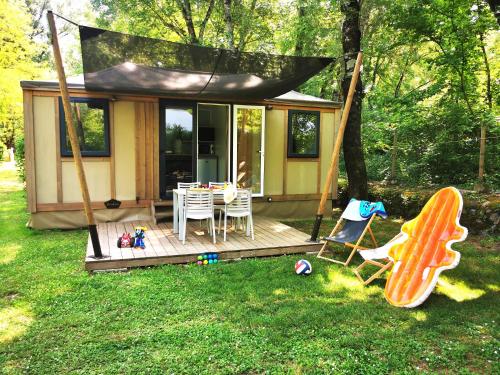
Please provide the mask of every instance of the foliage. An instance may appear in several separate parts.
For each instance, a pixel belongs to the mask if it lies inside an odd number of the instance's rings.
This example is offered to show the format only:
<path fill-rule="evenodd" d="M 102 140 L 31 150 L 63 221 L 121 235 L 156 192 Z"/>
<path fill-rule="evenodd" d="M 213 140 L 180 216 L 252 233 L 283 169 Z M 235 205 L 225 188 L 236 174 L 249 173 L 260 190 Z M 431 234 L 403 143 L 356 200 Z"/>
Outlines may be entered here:
<path fill-rule="evenodd" d="M 35 51 L 35 47 L 33 43 L 29 38 L 30 28 L 29 16 L 27 10 L 22 1 L 18 0 L 0 0 L 0 122 L 0 140 L 5 146 L 9 148 L 14 146 L 14 139 L 20 132 L 22 120 L 22 94 L 18 83 L 22 79 L 31 79 L 36 72 L 36 66 L 32 60 Z"/>
<path fill-rule="evenodd" d="M 24 138 L 25 137 L 21 136 L 16 138 L 15 145 L 15 159 L 16 167 L 18 174 L 19 178 L 24 182 L 26 180 L 25 169 L 25 147 Z"/>
<path fill-rule="evenodd" d="M 170 373 L 197 374 L 232 373 L 412 373 L 417 371 L 498 373 L 498 267 L 494 236 L 473 237 L 453 247 L 463 254 L 458 268 L 443 273 L 440 284 L 421 309 L 397 309 L 387 304 L 383 296 L 383 279 L 367 287 L 360 286 L 350 267 L 340 267 L 307 255 L 225 262 L 210 267 L 186 266 L 167 266 L 137 269 L 124 273 L 89 274 L 83 270 L 82 261 L 88 235 L 86 231 L 39 231 L 26 229 L 24 223 L 28 219 L 21 187 L 11 189 L 9 172 L 0 169 L 2 226 L 0 234 L 0 322 L 0 368 L 7 374 L 27 373 L 46 374 L 77 373 Z M 382 243 L 400 231 L 400 221 L 375 221 L 375 234 Z M 293 264 L 302 256 L 313 263 L 313 275 L 299 278 L 293 271 Z M 287 222 L 306 232 L 310 232 L 312 221 Z M 325 220 L 322 234 L 330 230 L 333 223 Z"/>
<path fill-rule="evenodd" d="M 368 49 L 371 56 L 368 64 L 366 97 L 368 104 L 364 112 L 364 133 L 370 178 L 380 180 L 389 178 L 393 150 L 396 150 L 396 175 L 400 181 L 413 184 L 442 184 L 471 185 L 476 178 L 478 169 L 480 127 L 485 126 L 488 130 L 487 137 L 486 178 L 496 189 L 500 184 L 498 155 L 500 150 L 497 139 L 500 129 L 495 122 L 494 115 L 499 98 L 496 86 L 488 88 L 487 76 L 494 77 L 500 72 L 494 64 L 494 51 L 490 47 L 496 45 L 496 23 L 485 2 L 464 0 L 451 2 L 429 0 L 424 2 L 418 1 L 394 2 L 385 4 L 386 12 L 377 32 L 371 31 Z M 492 103 L 488 103 L 488 95 L 492 95 Z M 489 72 L 485 71 L 487 61 L 489 66 Z M 398 142 L 394 146 L 395 133 Z"/>
<path fill-rule="evenodd" d="M 369 185 L 369 199 L 372 201 L 382 201 L 388 213 L 392 217 L 401 217 L 407 220 L 411 219 L 417 216 L 423 207 L 439 187 L 431 188 L 417 188 L 394 186 L 377 183 L 373 183 Z M 461 223 L 469 229 L 469 233 L 488 233 L 499 234 L 500 228 L 500 200 L 497 195 L 493 194 L 489 195 L 485 194 L 476 193 L 469 190 L 462 190 L 463 202 L 463 207 Z M 338 203 L 341 207 L 345 207 L 350 199 L 347 190 L 347 186 L 345 181 L 340 181 Z"/>

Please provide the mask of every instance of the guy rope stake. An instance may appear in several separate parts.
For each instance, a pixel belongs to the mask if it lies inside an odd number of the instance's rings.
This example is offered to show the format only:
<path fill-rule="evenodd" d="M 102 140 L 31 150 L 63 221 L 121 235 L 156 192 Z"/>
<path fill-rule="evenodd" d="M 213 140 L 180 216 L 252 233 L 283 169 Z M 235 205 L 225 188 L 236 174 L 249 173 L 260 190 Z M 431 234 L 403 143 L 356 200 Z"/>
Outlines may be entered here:
<path fill-rule="evenodd" d="M 91 206 L 89 193 L 81 156 L 80 146 L 77 138 L 77 134 L 73 119 L 65 73 L 60 52 L 56 26 L 54 20 L 54 16 L 52 11 L 48 11 L 47 15 L 57 72 L 67 128 L 76 169 L 78 175 L 85 213 L 87 221 L 95 258 L 103 258 L 101 250 L 96 224 Z"/>
<path fill-rule="evenodd" d="M 342 114 L 341 120 L 332 154 L 330 167 L 325 182 L 319 206 L 317 211 L 316 218 L 312 232 L 311 237 L 308 241 L 313 242 L 318 242 L 318 235 L 329 193 L 331 186 L 336 165 L 338 164 L 341 144 L 342 144 L 344 132 L 348 119 L 359 75 L 362 62 L 362 51 L 358 52 L 358 53 L 347 96 Z"/>

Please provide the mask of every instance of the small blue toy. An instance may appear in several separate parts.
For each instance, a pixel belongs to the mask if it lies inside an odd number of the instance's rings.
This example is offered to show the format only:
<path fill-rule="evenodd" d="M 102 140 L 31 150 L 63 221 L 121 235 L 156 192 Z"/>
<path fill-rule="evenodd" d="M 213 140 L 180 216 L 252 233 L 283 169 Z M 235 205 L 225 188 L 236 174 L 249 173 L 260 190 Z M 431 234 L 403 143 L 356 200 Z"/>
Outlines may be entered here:
<path fill-rule="evenodd" d="M 134 248 L 138 248 L 145 249 L 145 245 L 144 240 L 145 236 L 145 232 L 147 229 L 146 227 L 142 226 L 137 226 L 139 227 L 135 227 L 134 242 Z"/>

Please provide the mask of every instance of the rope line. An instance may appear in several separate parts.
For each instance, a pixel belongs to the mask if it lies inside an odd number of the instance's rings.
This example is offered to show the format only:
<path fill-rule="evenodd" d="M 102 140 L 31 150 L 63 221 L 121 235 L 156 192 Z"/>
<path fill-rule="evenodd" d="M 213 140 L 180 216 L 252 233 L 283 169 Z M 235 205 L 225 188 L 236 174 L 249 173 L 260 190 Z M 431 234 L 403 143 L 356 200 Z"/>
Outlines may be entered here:
<path fill-rule="evenodd" d="M 79 24 L 65 17 L 54 12 L 52 12 L 53 14 L 54 15 L 66 21 L 67 22 L 76 26 L 80 26 Z"/>

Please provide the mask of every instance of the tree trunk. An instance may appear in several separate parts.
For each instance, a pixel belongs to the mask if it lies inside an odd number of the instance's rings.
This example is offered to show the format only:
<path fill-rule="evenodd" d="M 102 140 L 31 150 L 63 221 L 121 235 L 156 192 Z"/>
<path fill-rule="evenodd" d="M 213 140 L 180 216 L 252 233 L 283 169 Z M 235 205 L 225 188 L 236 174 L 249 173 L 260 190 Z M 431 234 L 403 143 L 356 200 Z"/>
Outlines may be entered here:
<path fill-rule="evenodd" d="M 484 182 L 484 169 L 485 163 L 486 145 L 487 125 L 485 121 L 481 121 L 480 138 L 479 166 L 478 175 L 478 180 L 475 186 L 476 190 L 481 192 L 486 189 Z M 480 34 L 481 48 L 484 63 L 485 67 L 486 77 L 486 102 L 490 111 L 492 111 L 492 103 L 491 80 L 491 72 L 487 55 L 484 42 L 484 38 L 483 34 Z"/>
<path fill-rule="evenodd" d="M 390 172 L 389 183 L 394 184 L 396 183 L 397 179 L 397 127 L 394 127 L 393 134 L 393 142 L 391 158 L 391 168 Z"/>
<path fill-rule="evenodd" d="M 226 27 L 226 33 L 228 41 L 228 46 L 230 50 L 235 51 L 234 36 L 234 27 L 232 19 L 231 10 L 231 6 L 232 0 L 224 0 L 224 16 Z"/>
<path fill-rule="evenodd" d="M 349 196 L 359 199 L 367 199 L 368 195 L 367 174 L 361 140 L 361 119 L 362 97 L 362 81 L 360 76 L 358 80 L 347 124 L 345 131 L 343 144 L 344 158 L 348 179 Z M 346 98 L 355 64 L 356 55 L 361 46 L 361 34 L 359 22 L 360 10 L 360 3 L 356 0 L 343 0 L 341 4 L 341 9 L 345 19 L 342 26 L 342 42 L 344 55 L 345 69 L 344 75 L 342 81 L 342 87 L 343 97 Z"/>
<path fill-rule="evenodd" d="M 191 44 L 199 44 L 199 40 L 196 34 L 192 17 L 191 5 L 189 0 L 177 0 L 177 3 L 180 8 L 185 22 L 189 37 L 189 40 Z"/>
<path fill-rule="evenodd" d="M 298 0 L 298 7 L 297 12 L 298 20 L 297 18 L 298 27 L 295 46 L 295 56 L 302 56 L 303 54 L 304 46 L 304 42 L 305 38 L 303 24 L 302 24 L 306 14 L 306 11 L 305 6 L 302 1 Z"/>

